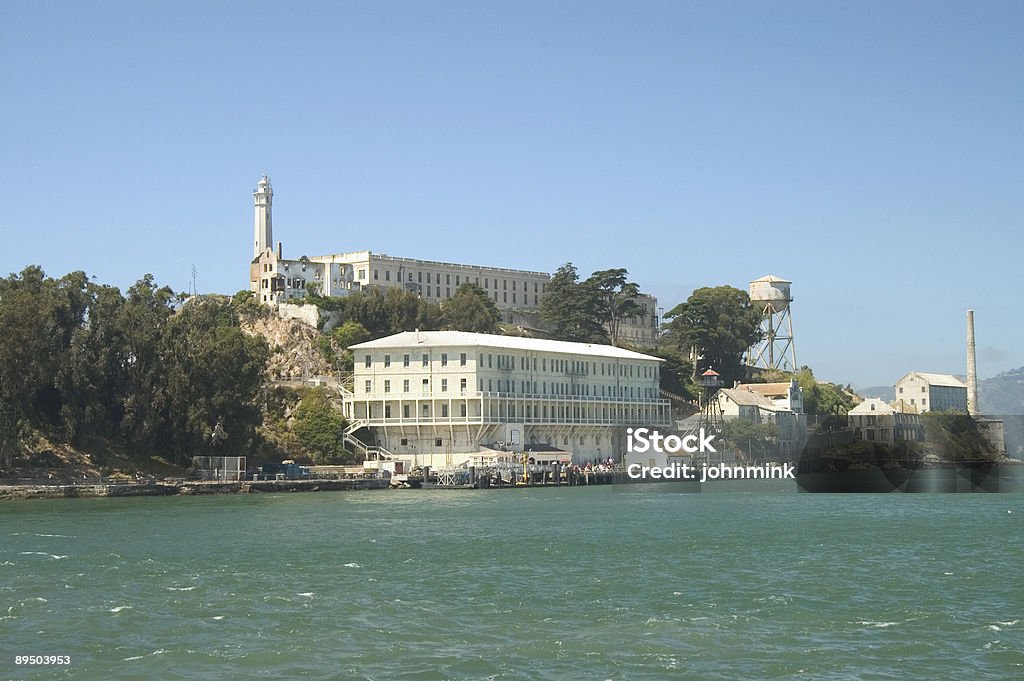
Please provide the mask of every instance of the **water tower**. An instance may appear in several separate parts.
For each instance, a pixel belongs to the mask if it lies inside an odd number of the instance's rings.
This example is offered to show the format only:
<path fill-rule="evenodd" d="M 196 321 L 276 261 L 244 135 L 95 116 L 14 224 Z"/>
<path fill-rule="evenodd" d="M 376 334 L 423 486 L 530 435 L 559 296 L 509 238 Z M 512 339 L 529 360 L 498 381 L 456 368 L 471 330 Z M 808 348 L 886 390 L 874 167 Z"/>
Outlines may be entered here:
<path fill-rule="evenodd" d="M 773 275 L 769 275 L 750 282 L 749 295 L 752 306 L 761 313 L 761 340 L 748 350 L 747 364 L 753 367 L 791 371 L 797 371 L 791 311 L 792 296 L 790 290 L 791 282 Z"/>

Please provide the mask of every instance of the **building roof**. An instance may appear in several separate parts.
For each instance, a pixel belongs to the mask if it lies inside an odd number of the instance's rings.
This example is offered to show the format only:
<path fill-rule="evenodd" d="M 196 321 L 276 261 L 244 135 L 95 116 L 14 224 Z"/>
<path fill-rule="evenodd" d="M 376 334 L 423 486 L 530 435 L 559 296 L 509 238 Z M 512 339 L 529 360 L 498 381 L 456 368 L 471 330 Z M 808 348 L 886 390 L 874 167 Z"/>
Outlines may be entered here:
<path fill-rule="evenodd" d="M 724 394 L 737 405 L 744 406 L 754 406 L 768 408 L 774 408 L 775 406 L 773 402 L 765 396 L 759 393 L 741 389 L 735 388 L 731 389 L 723 389 L 718 392 Z"/>
<path fill-rule="evenodd" d="M 788 382 L 776 382 L 774 383 L 755 383 L 741 384 L 737 385 L 735 389 L 740 390 L 745 390 L 758 393 L 767 396 L 777 396 L 788 397 L 791 384 Z"/>
<path fill-rule="evenodd" d="M 487 270 L 503 272 L 515 275 L 523 275 L 544 277 L 550 279 L 551 275 L 545 272 L 534 271 L 483 265 L 475 265 L 409 258 L 389 255 L 385 253 L 376 253 L 370 250 L 340 253 L 316 255 L 313 259 L 323 262 L 332 262 L 339 260 L 344 262 L 355 260 L 385 259 L 397 263 L 404 263 L 418 267 L 422 266 L 441 267 L 454 269 L 475 270 Z"/>
<path fill-rule="evenodd" d="M 892 414 L 897 411 L 881 398 L 868 398 L 848 411 L 848 415 L 883 415 Z"/>
<path fill-rule="evenodd" d="M 455 331 L 410 331 L 350 346 L 350 349 L 410 348 L 419 347 L 476 347 L 566 354 L 619 359 L 663 361 L 659 358 L 608 345 L 579 343 L 551 340 Z"/>
<path fill-rule="evenodd" d="M 770 274 L 765 276 L 754 280 L 750 283 L 759 282 L 776 283 L 780 283 L 791 284 L 792 282 L 776 276 Z"/>
<path fill-rule="evenodd" d="M 930 385 L 963 388 L 967 387 L 965 383 L 960 379 L 953 375 L 912 371 L 900 378 L 897 383 L 901 382 L 912 374 L 917 376 L 922 379 Z"/>

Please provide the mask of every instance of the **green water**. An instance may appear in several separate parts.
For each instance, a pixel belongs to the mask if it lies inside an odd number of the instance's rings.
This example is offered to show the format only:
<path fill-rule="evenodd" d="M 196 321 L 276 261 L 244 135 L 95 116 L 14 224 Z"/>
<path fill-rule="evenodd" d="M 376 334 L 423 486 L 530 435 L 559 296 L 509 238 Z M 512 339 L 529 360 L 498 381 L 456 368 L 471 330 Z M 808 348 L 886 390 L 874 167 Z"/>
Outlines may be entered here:
<path fill-rule="evenodd" d="M 0 503 L 0 678 L 149 679 L 844 679 L 1024 679 L 1024 498 L 1020 495 L 830 495 L 745 493 L 669 494 L 650 486 L 456 492 L 428 490 L 149 499 L 90 499 Z M 71 665 L 47 668 L 14 665 L 15 655 L 70 655 Z"/>

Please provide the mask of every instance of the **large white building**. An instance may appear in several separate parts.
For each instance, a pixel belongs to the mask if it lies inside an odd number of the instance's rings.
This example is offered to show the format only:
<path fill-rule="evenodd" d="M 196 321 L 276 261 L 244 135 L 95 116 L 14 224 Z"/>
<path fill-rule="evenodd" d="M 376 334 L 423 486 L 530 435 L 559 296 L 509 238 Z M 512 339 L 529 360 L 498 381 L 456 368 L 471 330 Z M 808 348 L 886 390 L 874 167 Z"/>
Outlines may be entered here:
<path fill-rule="evenodd" d="M 967 385 L 954 375 L 911 371 L 895 383 L 896 403 L 901 405 L 902 410 L 922 413 L 928 411 L 955 411 L 967 413 Z"/>
<path fill-rule="evenodd" d="M 458 465 L 493 451 L 537 452 L 558 450 L 568 452 L 575 462 L 621 458 L 625 447 L 625 427 L 667 427 L 671 421 L 669 402 L 659 397 L 660 359 L 616 347 L 454 331 L 404 332 L 350 347 L 356 357 L 352 388 L 343 390 L 343 401 L 350 434 L 367 428 L 373 444 L 381 446 L 389 455 L 419 465 Z"/>
<path fill-rule="evenodd" d="M 452 297 L 460 284 L 471 283 L 481 288 L 494 302 L 504 321 L 530 326 L 539 324 L 540 301 L 552 276 L 544 272 L 441 262 L 390 256 L 368 250 L 289 259 L 283 257 L 281 241 L 274 247 L 272 229 L 272 207 L 273 191 L 268 176 L 263 176 L 254 191 L 254 254 L 250 269 L 250 288 L 260 302 L 271 305 L 297 301 L 305 297 L 311 286 L 322 296 L 343 296 L 353 291 L 397 287 L 414 292 L 430 302 L 440 303 Z M 654 345 L 658 336 L 659 322 L 657 298 L 642 293 L 635 299 L 641 310 L 641 314 L 623 320 L 618 329 L 619 341 L 647 347 Z"/>

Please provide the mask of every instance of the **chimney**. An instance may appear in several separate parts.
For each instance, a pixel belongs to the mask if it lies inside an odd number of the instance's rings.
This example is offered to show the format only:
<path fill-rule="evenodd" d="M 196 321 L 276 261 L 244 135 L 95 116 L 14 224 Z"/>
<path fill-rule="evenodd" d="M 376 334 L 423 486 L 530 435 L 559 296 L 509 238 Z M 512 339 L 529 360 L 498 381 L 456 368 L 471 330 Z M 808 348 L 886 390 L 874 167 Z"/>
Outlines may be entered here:
<path fill-rule="evenodd" d="M 978 407 L 976 361 L 976 351 L 974 321 L 974 310 L 967 310 L 967 407 L 969 415 L 975 415 L 979 412 Z"/>
<path fill-rule="evenodd" d="M 282 255 L 283 251 L 282 242 L 278 240 L 277 245 L 277 257 L 278 259 L 282 259 Z"/>

